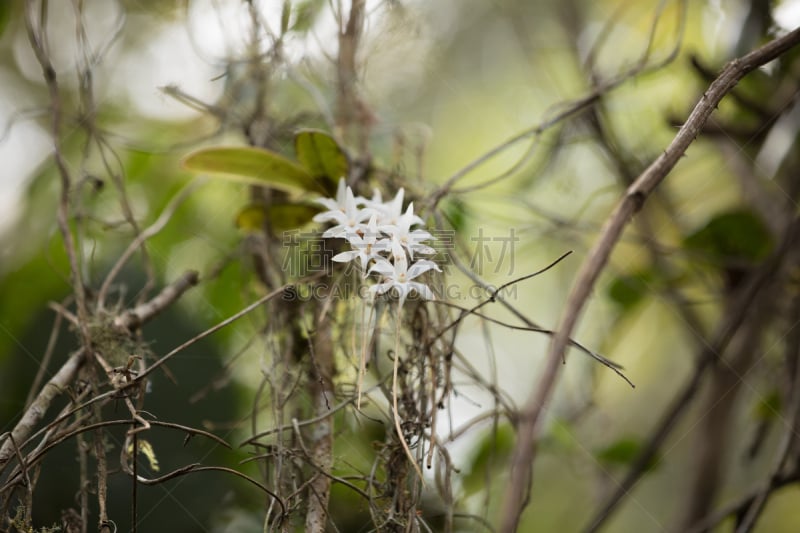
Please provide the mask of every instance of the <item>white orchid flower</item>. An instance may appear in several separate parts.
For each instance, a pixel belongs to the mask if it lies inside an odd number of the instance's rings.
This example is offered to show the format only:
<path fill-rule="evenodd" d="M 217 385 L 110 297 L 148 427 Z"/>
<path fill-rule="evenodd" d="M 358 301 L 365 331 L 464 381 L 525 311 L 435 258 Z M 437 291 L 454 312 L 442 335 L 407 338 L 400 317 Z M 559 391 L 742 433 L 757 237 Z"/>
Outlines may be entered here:
<path fill-rule="evenodd" d="M 358 261 L 364 278 L 373 272 L 381 275 L 381 281 L 369 289 L 374 295 L 383 294 L 393 290 L 397 293 L 401 308 L 410 293 L 416 293 L 426 299 L 435 299 L 434 295 L 428 285 L 413 280 L 429 270 L 442 271 L 435 262 L 424 259 L 414 262 L 414 254 L 434 254 L 435 250 L 423 242 L 435 239 L 430 233 L 423 229 L 410 229 L 416 225 L 425 224 L 422 219 L 414 214 L 413 203 L 409 204 L 403 213 L 404 188 L 399 189 L 392 200 L 383 203 L 380 191 L 376 189 L 371 199 L 354 196 L 352 189 L 341 179 L 338 185 L 336 199 L 318 199 L 318 203 L 328 209 L 313 218 L 318 222 L 331 222 L 335 224 L 322 234 L 322 238 L 345 238 L 352 249 L 339 253 L 331 259 L 336 262 Z"/>
<path fill-rule="evenodd" d="M 370 288 L 374 294 L 383 294 L 393 289 L 397 292 L 399 299 L 399 306 L 402 307 L 407 297 L 412 291 L 429 300 L 436 299 L 433 293 L 427 285 L 412 280 L 430 270 L 441 271 L 437 264 L 429 260 L 420 260 L 408 267 L 408 262 L 403 251 L 402 257 L 393 255 L 393 263 L 384 258 L 379 258 L 368 272 L 376 272 L 384 276 L 384 281 Z"/>
<path fill-rule="evenodd" d="M 332 221 L 337 224 L 324 232 L 322 238 L 347 238 L 362 231 L 365 227 L 364 220 L 368 219 L 373 212 L 369 209 L 361 209 L 358 207 L 351 188 L 346 186 L 344 197 L 343 205 L 337 209 L 324 212 L 315 216 L 313 220 L 318 222 L 327 221 Z M 339 196 L 337 193 L 337 206 L 340 205 Z M 340 189 L 343 181 L 340 181 Z"/>
<path fill-rule="evenodd" d="M 348 251 L 342 252 L 333 257 L 332 260 L 336 262 L 348 262 L 357 259 L 359 259 L 364 277 L 368 274 L 368 265 L 371 260 L 380 258 L 380 253 L 390 250 L 390 241 L 385 238 L 380 238 L 381 234 L 377 227 L 376 219 L 377 215 L 373 213 L 369 222 L 361 233 L 352 233 L 345 236 L 353 249 Z"/>

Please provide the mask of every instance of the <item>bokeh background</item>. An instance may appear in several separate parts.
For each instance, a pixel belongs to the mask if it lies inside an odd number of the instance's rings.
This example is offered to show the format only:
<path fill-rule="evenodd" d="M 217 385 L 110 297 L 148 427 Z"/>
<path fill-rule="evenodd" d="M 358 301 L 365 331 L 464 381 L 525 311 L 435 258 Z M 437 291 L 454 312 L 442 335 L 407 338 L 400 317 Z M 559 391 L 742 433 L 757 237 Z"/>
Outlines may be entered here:
<path fill-rule="evenodd" d="M 508 289 L 507 298 L 535 322 L 554 328 L 577 268 L 627 183 L 664 149 L 708 84 L 707 73 L 799 23 L 800 1 L 454 0 L 371 0 L 360 66 L 362 91 L 374 117 L 370 141 L 375 159 L 410 177 L 409 188 L 422 198 L 462 168 L 506 140 L 546 122 L 599 87 L 621 80 L 591 107 L 507 147 L 461 179 L 449 205 L 459 230 L 462 257 L 483 280 L 496 286 L 542 268 L 569 249 L 574 252 L 554 269 Z M 743 209 L 764 223 L 747 223 L 734 239 L 744 240 L 744 260 L 760 260 L 773 247 L 770 200 L 796 178 L 798 114 L 790 110 L 798 62 L 792 58 L 757 71 L 741 83 L 741 94 L 781 118 L 770 122 L 730 99 L 722 104 L 712 130 L 695 142 L 648 207 L 648 229 L 634 224 L 614 254 L 573 337 L 622 365 L 636 388 L 575 350 L 568 356 L 548 418 L 534 473 L 536 483 L 520 531 L 583 531 L 604 497 L 615 487 L 681 386 L 692 376 L 699 337 L 706 337 L 723 310 L 728 271 L 713 262 L 702 231 L 717 215 Z M 115 225 L 121 218 L 109 169 L 123 177 L 136 219 L 149 224 L 191 178 L 178 161 L 198 145 L 245 143 L 231 125 L 254 104 L 257 92 L 241 60 L 249 43 L 247 6 L 239 1 L 58 0 L 50 2 L 51 58 L 76 110 L 80 81 L 75 71 L 83 53 L 76 32 L 76 5 L 84 12 L 86 40 L 98 55 L 90 58 L 97 126 L 118 159 L 108 162 L 93 154 L 77 172 L 84 184 L 75 192 L 86 215 L 87 239 L 82 243 L 87 278 L 100 279 L 130 240 L 130 232 Z M 54 218 L 59 183 L 51 161 L 46 88 L 25 32 L 22 0 L 1 0 L 0 5 L 0 431 L 9 431 L 20 413 L 48 341 L 55 314 L 46 305 L 69 295 L 68 268 Z M 200 185 L 149 247 L 158 280 L 166 284 L 190 267 L 217 277 L 187 294 L 176 306 L 144 329 L 152 351 L 161 354 L 240 309 L 255 298 L 254 277 L 246 261 L 235 261 L 216 273 L 216 268 L 243 240 L 234 222 L 249 193 L 244 186 L 213 180 Z M 147 405 L 162 419 L 209 428 L 235 443 L 249 432 L 246 421 L 263 365 L 263 348 L 250 342 L 260 320 L 247 318 L 177 356 L 169 365 L 179 384 L 156 376 Z M 789 316 L 767 322 L 752 367 L 742 378 L 724 440 L 723 479 L 715 504 L 735 501 L 763 481 L 785 427 L 782 346 L 794 325 Z M 704 388 L 660 448 L 655 462 L 605 526 L 606 532 L 665 531 L 678 527 L 697 466 L 694 462 L 708 412 Z M 190 477 L 141 491 L 141 530 L 202 531 L 258 531 L 262 502 L 239 480 L 207 472 L 208 483 Z M 300 30 L 282 48 L 291 66 L 274 77 L 269 104 L 277 117 L 308 112 L 315 126 L 332 113 L 336 26 L 327 1 L 301 0 L 292 20 Z M 492 377 L 509 397 L 521 404 L 536 382 L 549 338 L 469 319 L 458 342 L 478 372 Z M 509 429 L 478 425 L 452 445 L 459 504 L 496 522 L 513 434 Z M 39 527 L 59 521 L 61 509 L 75 505 L 74 488 L 61 482 L 78 471 L 73 447 L 66 445 L 47 459 L 35 506 Z M 178 465 L 201 460 L 236 466 L 245 452 L 223 450 L 196 439 L 181 447 L 182 436 L 156 429 L 152 439 L 162 465 Z M 792 484 L 774 493 L 755 531 L 794 532 L 800 525 L 800 490 Z M 457 384 L 448 423 L 458 427 L 492 406 L 493 396 L 466 380 Z M 474 283 L 452 266 L 446 270 L 453 300 L 467 307 L 477 302 Z M 131 484 L 120 474 L 110 488 L 111 513 L 124 529 Z M 348 495 L 336 492 L 333 510 L 345 531 L 360 531 L 364 523 L 348 523 Z M 64 138 L 66 153 L 79 161 L 84 139 L 74 113 L 66 123 L 77 132 Z M 278 32 L 283 1 L 253 2 Z M 371 442 L 368 427 L 360 438 L 339 442 L 339 454 L 358 454 Z M 133 299 L 145 276 L 134 263 L 122 275 Z M 689 324 L 670 296 L 677 290 L 700 322 Z M 61 362 L 73 345 L 65 331 L 53 356 Z M 494 318 L 511 320 L 510 312 L 492 308 Z M 478 531 L 476 524 L 463 522 L 461 531 Z M 752 194 L 753 181 L 767 193 Z M 717 530 L 731 531 L 731 520 Z"/>

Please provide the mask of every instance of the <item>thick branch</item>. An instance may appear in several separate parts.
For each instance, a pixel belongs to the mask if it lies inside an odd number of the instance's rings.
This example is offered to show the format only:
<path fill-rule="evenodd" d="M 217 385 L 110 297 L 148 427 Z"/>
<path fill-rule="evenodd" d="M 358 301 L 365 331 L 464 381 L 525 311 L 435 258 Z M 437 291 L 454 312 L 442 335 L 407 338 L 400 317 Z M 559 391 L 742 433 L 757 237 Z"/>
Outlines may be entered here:
<path fill-rule="evenodd" d="M 34 401 L 14 428 L 0 449 L 0 471 L 4 467 L 15 451 L 11 441 L 20 443 L 24 442 L 44 415 L 55 397 L 61 393 L 73 380 L 85 360 L 85 350 L 81 349 L 71 356 L 42 389 Z"/>
<path fill-rule="evenodd" d="M 697 104 L 666 150 L 643 172 L 629 188 L 602 229 L 600 238 L 589 254 L 577 277 L 555 335 L 552 339 L 547 357 L 547 365 L 538 385 L 532 392 L 520 413 L 516 446 L 512 457 L 510 482 L 506 492 L 501 531 L 507 533 L 516 531 L 523 510 L 527 503 L 527 496 L 532 480 L 532 465 L 535 455 L 534 447 L 540 424 L 542 412 L 554 388 L 569 339 L 588 298 L 614 247 L 631 217 L 638 212 L 649 195 L 666 177 L 686 151 L 721 100 L 746 74 L 783 54 L 800 42 L 800 28 L 771 42 L 741 58 L 730 61 Z"/>

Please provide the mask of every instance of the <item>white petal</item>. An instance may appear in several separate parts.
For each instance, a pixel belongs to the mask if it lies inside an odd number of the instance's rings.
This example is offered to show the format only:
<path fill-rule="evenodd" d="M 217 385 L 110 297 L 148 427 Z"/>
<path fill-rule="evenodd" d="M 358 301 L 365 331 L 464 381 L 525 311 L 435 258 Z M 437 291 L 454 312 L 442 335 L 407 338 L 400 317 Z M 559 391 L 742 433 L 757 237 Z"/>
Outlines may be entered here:
<path fill-rule="evenodd" d="M 421 283 L 415 282 L 408 282 L 408 285 L 412 288 L 423 298 L 427 300 L 435 300 L 435 295 L 427 285 Z"/>
<path fill-rule="evenodd" d="M 416 253 L 419 253 L 427 255 L 436 253 L 436 250 L 433 248 L 425 245 L 419 244 L 414 244 L 409 247 Z"/>
<path fill-rule="evenodd" d="M 373 210 L 369 208 L 365 208 L 358 210 L 355 214 L 355 220 L 359 222 L 363 222 L 363 221 L 368 219 L 373 215 Z"/>
<path fill-rule="evenodd" d="M 364 250 L 370 243 L 365 242 L 362 237 L 358 233 L 348 232 L 345 238 L 346 238 L 349 244 L 355 249 Z"/>
<path fill-rule="evenodd" d="M 424 221 L 418 216 L 413 214 L 413 202 L 410 202 L 407 209 L 403 217 L 404 221 L 410 226 L 416 224 L 424 224 Z"/>
<path fill-rule="evenodd" d="M 335 200 L 328 198 L 316 198 L 314 202 L 324 206 L 329 210 L 334 211 L 338 211 L 340 208 L 339 204 Z"/>
<path fill-rule="evenodd" d="M 433 236 L 427 231 L 420 229 L 412 230 L 409 235 L 412 236 L 414 241 L 418 242 L 426 240 L 433 240 Z"/>
<path fill-rule="evenodd" d="M 404 188 L 400 188 L 397 192 L 394 199 L 384 204 L 392 214 L 396 214 L 398 217 L 402 212 L 402 205 L 404 197 Z"/>
<path fill-rule="evenodd" d="M 352 189 L 348 186 L 346 189 L 345 206 L 347 212 L 355 212 L 356 208 L 354 195 Z"/>
<path fill-rule="evenodd" d="M 405 260 L 406 254 L 403 246 L 401 242 L 397 238 L 393 238 L 390 245 L 392 257 L 396 260 L 400 259 Z"/>
<path fill-rule="evenodd" d="M 319 213 L 311 219 L 315 222 L 319 222 L 319 223 L 331 221 L 336 219 L 336 211 L 324 211 L 326 212 Z"/>
<path fill-rule="evenodd" d="M 380 239 L 372 243 L 372 248 L 373 252 L 380 252 L 389 251 L 391 247 L 389 239 Z"/>
<path fill-rule="evenodd" d="M 427 260 L 419 260 L 411 266 L 408 270 L 407 279 L 413 279 L 425 272 L 432 269 L 434 270 L 441 271 L 438 266 L 433 261 Z"/>
<path fill-rule="evenodd" d="M 377 215 L 374 210 L 371 210 L 371 216 L 369 221 L 367 225 L 368 231 L 367 235 L 373 235 L 377 237 L 378 233 L 377 224 Z"/>
<path fill-rule="evenodd" d="M 331 261 L 338 262 L 348 262 L 354 259 L 359 256 L 359 252 L 355 251 L 346 251 L 338 254 L 333 257 Z"/>
<path fill-rule="evenodd" d="M 336 201 L 341 208 L 345 205 L 346 195 L 346 183 L 343 177 L 338 181 Z"/>
<path fill-rule="evenodd" d="M 399 233 L 399 228 L 394 224 L 383 224 L 378 226 L 378 230 L 386 234 L 391 236 Z"/>
<path fill-rule="evenodd" d="M 328 229 L 322 235 L 323 238 L 345 238 L 346 234 L 346 227 L 341 224 Z"/>
<path fill-rule="evenodd" d="M 395 269 L 394 265 L 387 260 L 383 258 L 378 258 L 373 266 L 369 269 L 369 273 L 376 272 L 388 276 L 393 276 L 395 273 Z"/>

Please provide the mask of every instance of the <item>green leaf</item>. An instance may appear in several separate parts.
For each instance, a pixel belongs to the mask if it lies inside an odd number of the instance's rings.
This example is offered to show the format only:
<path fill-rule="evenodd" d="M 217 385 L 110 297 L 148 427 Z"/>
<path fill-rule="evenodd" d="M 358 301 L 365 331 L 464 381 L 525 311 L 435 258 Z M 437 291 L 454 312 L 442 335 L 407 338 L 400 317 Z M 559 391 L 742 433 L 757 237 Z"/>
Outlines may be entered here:
<path fill-rule="evenodd" d="M 304 167 L 272 151 L 253 147 L 214 147 L 200 149 L 186 156 L 182 162 L 183 167 L 191 172 L 206 173 L 244 183 L 266 186 L 292 193 L 311 192 L 323 194 L 327 192 L 308 172 Z"/>
<path fill-rule="evenodd" d="M 715 216 L 703 227 L 693 233 L 685 239 L 684 245 L 687 249 L 708 255 L 714 261 L 723 265 L 745 262 L 756 262 L 766 257 L 773 248 L 773 239 L 768 229 L 760 217 L 750 210 L 746 209 L 735 209 Z"/>
<path fill-rule="evenodd" d="M 258 232 L 262 229 L 265 222 L 267 214 L 266 207 L 262 204 L 250 204 L 241 209 L 237 215 L 235 221 L 235 225 L 239 228 L 249 233 Z"/>
<path fill-rule="evenodd" d="M 652 282 L 654 277 L 652 271 L 648 270 L 644 270 L 633 274 L 619 276 L 614 279 L 608 289 L 608 297 L 624 311 L 630 310 L 645 298 L 650 290 L 649 286 Z"/>
<path fill-rule="evenodd" d="M 628 437 L 624 437 L 609 445 L 609 446 L 595 453 L 595 458 L 600 462 L 608 466 L 625 466 L 630 464 L 638 457 L 642 450 L 641 442 L 637 439 Z M 647 464 L 645 471 L 649 472 L 656 469 L 661 458 L 657 453 Z"/>
<path fill-rule="evenodd" d="M 333 137 L 324 132 L 317 130 L 304 130 L 295 135 L 295 149 L 298 160 L 314 178 L 323 178 L 329 194 L 334 194 L 339 178 L 347 178 L 349 167 L 349 158 Z"/>
<path fill-rule="evenodd" d="M 269 206 L 268 213 L 271 226 L 274 232 L 281 232 L 302 227 L 311 221 L 312 218 L 322 210 L 312 205 L 296 204 L 281 204 Z"/>
<path fill-rule="evenodd" d="M 234 220 L 237 227 L 247 232 L 257 232 L 262 230 L 264 224 L 268 219 L 271 230 L 276 233 L 299 228 L 310 222 L 314 215 L 320 212 L 320 208 L 310 205 L 295 203 L 282 203 L 268 206 L 261 204 L 250 204 L 241 209 Z"/>

